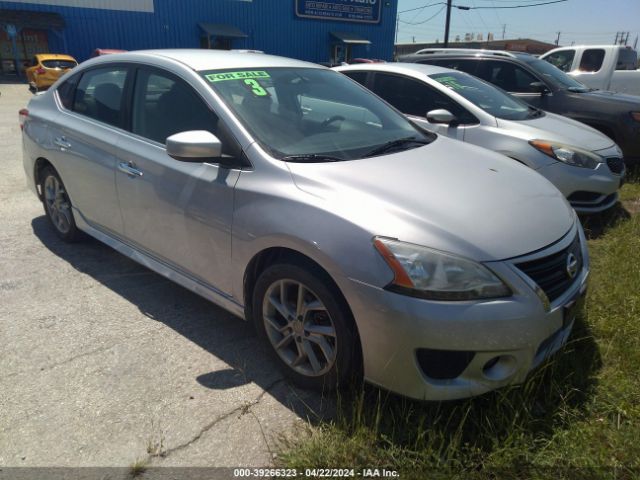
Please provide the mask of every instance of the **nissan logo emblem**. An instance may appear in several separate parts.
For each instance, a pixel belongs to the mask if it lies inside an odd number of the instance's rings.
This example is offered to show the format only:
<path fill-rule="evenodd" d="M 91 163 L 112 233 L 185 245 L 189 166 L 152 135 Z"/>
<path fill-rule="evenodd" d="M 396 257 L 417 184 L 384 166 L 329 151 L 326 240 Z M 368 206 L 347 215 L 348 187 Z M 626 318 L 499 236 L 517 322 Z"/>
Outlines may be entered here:
<path fill-rule="evenodd" d="M 566 271 L 569 277 L 569 278 L 573 279 L 576 275 L 578 272 L 578 261 L 576 257 L 573 253 L 569 253 L 567 256 L 566 263 Z"/>

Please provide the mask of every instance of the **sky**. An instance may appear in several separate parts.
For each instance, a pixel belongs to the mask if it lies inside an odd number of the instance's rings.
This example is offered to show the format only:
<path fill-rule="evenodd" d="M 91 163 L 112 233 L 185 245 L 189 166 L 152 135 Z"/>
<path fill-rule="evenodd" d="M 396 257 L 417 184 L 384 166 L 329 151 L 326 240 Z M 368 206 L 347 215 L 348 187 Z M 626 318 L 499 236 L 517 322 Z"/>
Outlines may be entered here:
<path fill-rule="evenodd" d="M 453 8 L 451 15 L 450 41 L 454 41 L 457 34 L 464 40 L 465 33 L 482 33 L 485 41 L 489 32 L 493 33 L 495 39 L 502 39 L 504 24 L 506 26 L 504 39 L 529 38 L 554 43 L 560 31 L 560 45 L 583 44 L 613 44 L 617 31 L 629 32 L 629 44 L 633 46 L 640 33 L 640 0 L 567 0 L 566 2 L 528 8 L 506 9 L 497 9 L 493 8 L 464 11 Z M 399 14 L 399 18 L 397 39 L 398 43 L 425 42 L 443 41 L 444 37 L 445 15 L 444 0 L 398 0 L 398 12 L 436 3 L 441 3 L 422 9 Z M 453 0 L 454 5 L 474 7 L 502 7 L 526 4 L 541 3 L 548 0 Z"/>

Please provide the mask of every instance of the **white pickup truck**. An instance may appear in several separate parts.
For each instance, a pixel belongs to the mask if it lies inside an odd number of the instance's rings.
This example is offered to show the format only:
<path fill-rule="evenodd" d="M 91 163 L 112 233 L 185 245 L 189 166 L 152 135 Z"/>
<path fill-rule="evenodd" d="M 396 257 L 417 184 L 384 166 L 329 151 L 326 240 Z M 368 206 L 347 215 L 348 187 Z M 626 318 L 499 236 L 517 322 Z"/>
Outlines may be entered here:
<path fill-rule="evenodd" d="M 600 46 L 595 45 L 575 46 L 556 48 L 539 57 L 572 76 L 585 85 L 592 88 L 635 95 L 640 95 L 640 70 L 638 70 L 638 59 L 637 52 L 630 47 L 613 45 Z"/>

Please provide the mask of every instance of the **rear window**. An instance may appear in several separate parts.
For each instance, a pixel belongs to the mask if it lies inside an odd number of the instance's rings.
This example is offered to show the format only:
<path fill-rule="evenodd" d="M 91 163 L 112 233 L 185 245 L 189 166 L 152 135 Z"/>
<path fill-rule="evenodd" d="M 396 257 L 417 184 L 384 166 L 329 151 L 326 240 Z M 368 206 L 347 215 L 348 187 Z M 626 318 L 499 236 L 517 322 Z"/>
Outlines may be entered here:
<path fill-rule="evenodd" d="M 44 67 L 48 68 L 52 68 L 68 69 L 73 68 L 78 65 L 75 61 L 67 60 L 45 60 L 41 62 Z"/>
<path fill-rule="evenodd" d="M 617 63 L 616 70 L 636 70 L 638 66 L 638 62 L 637 51 L 630 49 L 620 49 Z"/>

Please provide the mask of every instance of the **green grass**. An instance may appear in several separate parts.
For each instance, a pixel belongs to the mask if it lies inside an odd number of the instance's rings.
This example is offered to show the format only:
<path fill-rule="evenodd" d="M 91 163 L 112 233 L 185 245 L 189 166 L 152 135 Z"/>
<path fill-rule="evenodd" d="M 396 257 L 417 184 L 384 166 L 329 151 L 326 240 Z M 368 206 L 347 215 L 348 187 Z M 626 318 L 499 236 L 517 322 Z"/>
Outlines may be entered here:
<path fill-rule="evenodd" d="M 308 435 L 283 443 L 278 462 L 283 466 L 299 468 L 320 467 L 390 468 L 398 470 L 404 478 L 640 478 L 640 214 L 620 208 L 608 215 L 589 218 L 584 221 L 590 240 L 592 271 L 587 302 L 566 347 L 534 372 L 525 384 L 506 388 L 470 400 L 441 403 L 413 402 L 370 387 L 359 388 L 355 393 L 340 397 L 336 419 L 310 427 Z M 632 206 L 640 201 L 640 183 L 636 173 L 621 191 L 623 206 Z"/>

